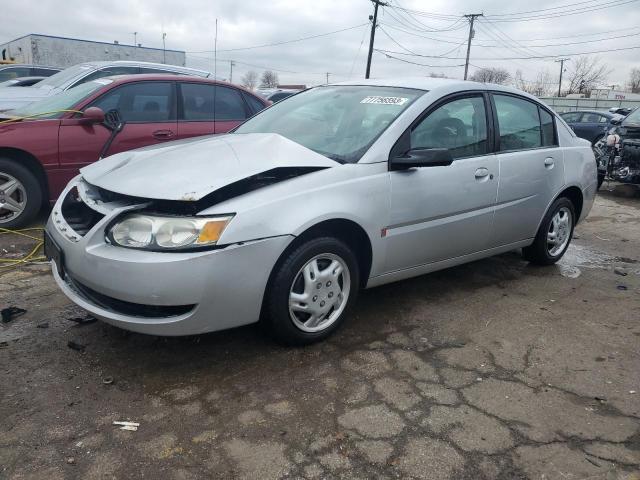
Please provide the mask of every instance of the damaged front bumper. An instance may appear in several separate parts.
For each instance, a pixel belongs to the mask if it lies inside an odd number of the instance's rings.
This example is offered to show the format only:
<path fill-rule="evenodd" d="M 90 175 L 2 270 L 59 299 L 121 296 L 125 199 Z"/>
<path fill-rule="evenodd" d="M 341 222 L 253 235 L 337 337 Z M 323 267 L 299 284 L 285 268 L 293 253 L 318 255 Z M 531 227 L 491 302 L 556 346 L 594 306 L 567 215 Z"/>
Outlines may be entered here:
<path fill-rule="evenodd" d="M 87 186 L 80 178 L 71 182 L 54 207 L 46 228 L 49 239 L 61 253 L 52 266 L 54 278 L 61 289 L 72 301 L 99 319 L 125 329 L 142 333 L 171 336 L 196 334 L 236 327 L 258 321 L 263 297 L 272 268 L 293 237 L 281 236 L 229 245 L 211 250 L 192 252 L 155 252 L 123 248 L 109 244 L 106 240 L 105 229 L 122 213 L 140 207 L 140 203 L 119 199 L 106 203 L 89 197 L 83 189 Z M 82 192 L 83 208 L 92 203 L 90 210 L 98 213 L 89 221 L 83 221 L 75 209 L 72 214 L 61 206 L 74 188 Z"/>

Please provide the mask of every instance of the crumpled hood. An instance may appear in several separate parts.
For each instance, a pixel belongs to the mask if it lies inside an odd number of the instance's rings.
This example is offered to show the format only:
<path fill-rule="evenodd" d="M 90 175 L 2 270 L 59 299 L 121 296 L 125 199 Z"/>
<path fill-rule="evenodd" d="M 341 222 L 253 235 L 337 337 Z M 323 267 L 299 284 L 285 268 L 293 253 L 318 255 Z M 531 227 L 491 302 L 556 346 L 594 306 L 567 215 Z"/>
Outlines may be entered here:
<path fill-rule="evenodd" d="M 20 87 L 4 88 L 0 89 L 0 111 L 4 111 L 22 107 L 57 93 L 57 89 L 50 89 L 33 86 L 31 87 Z"/>
<path fill-rule="evenodd" d="M 269 133 L 252 133 L 248 134 L 229 134 L 196 138 L 147 147 L 114 155 L 81 169 L 81 173 L 86 181 L 103 189 L 125 195 L 154 199 L 195 201 L 225 186 L 254 175 L 280 167 L 336 167 L 338 163 L 277 134 Z"/>

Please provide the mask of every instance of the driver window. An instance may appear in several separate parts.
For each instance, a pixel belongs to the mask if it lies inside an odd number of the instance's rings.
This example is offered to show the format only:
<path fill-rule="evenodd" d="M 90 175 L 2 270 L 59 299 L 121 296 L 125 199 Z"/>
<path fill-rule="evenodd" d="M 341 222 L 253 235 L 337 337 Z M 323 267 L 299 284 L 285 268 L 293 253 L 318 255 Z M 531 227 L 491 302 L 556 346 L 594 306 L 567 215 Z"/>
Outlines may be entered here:
<path fill-rule="evenodd" d="M 487 132 L 486 115 L 484 99 L 480 96 L 457 99 L 447 103 L 437 108 L 411 130 L 411 149 L 422 148 L 426 149 L 437 148 L 445 148 L 449 150 L 454 159 L 487 154 Z"/>

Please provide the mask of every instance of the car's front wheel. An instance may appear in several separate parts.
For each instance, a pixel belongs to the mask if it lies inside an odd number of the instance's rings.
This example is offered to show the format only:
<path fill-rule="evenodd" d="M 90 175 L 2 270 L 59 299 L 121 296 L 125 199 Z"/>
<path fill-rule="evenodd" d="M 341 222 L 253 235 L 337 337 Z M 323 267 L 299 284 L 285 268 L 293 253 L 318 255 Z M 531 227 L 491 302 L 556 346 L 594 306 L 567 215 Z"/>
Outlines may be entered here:
<path fill-rule="evenodd" d="M 325 339 L 341 325 L 355 301 L 359 287 L 359 271 L 356 256 L 348 245 L 334 237 L 321 237 L 306 241 L 289 252 L 276 268 L 267 295 L 266 302 L 268 321 L 271 332 L 277 340 L 288 345 L 304 345 Z"/>
<path fill-rule="evenodd" d="M 551 206 L 548 210 L 539 228 L 533 244 L 523 249 L 523 254 L 525 259 L 533 263 L 541 265 L 550 265 L 555 263 L 562 258 L 568 247 L 572 237 L 576 218 L 574 205 L 567 197 L 559 197 Z"/>
<path fill-rule="evenodd" d="M 0 158 L 0 227 L 9 229 L 22 227 L 32 220 L 38 212 L 42 203 L 42 193 L 40 185 L 37 179 L 26 167 L 6 158 Z"/>

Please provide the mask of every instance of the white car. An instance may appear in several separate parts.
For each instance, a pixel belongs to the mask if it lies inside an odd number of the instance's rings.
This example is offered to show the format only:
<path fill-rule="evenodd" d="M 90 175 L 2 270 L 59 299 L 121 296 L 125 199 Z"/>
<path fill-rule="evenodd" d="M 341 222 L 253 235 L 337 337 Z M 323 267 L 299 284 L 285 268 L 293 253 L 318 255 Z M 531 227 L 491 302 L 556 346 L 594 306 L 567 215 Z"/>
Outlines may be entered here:
<path fill-rule="evenodd" d="M 183 67 L 170 65 L 131 61 L 97 61 L 83 63 L 70 67 L 51 76 L 30 87 L 18 89 L 1 89 L 0 94 L 0 112 L 19 108 L 44 98 L 52 96 L 89 81 L 109 76 L 119 75 L 172 73 L 182 75 L 193 75 L 207 78 L 213 75 L 209 72 Z"/>
<path fill-rule="evenodd" d="M 564 122 L 534 96 L 502 86 L 429 78 L 360 81 L 312 88 L 261 111 L 230 134 L 188 140 L 121 153 L 84 168 L 61 195 L 46 226 L 46 253 L 52 259 L 55 281 L 70 299 L 101 320 L 126 329 L 156 335 L 188 335 L 240 326 L 264 319 L 277 339 L 294 345 L 326 339 L 345 320 L 360 288 L 369 288 L 520 248 L 528 260 L 545 266 L 557 262 L 567 250 L 575 224 L 589 213 L 596 193 L 596 165 L 590 142 L 578 138 Z"/>

